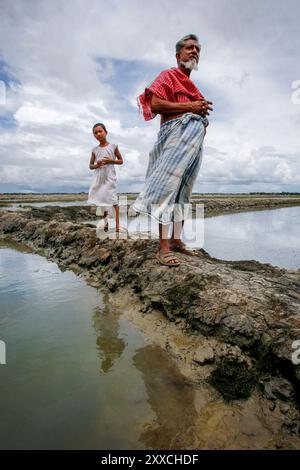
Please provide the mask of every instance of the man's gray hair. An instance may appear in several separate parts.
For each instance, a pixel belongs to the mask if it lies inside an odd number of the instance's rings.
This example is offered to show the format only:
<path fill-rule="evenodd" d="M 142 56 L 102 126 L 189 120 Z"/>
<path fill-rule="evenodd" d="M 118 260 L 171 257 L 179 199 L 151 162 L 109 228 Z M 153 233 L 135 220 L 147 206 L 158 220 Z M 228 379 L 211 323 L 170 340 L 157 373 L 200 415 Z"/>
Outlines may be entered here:
<path fill-rule="evenodd" d="M 197 41 L 199 44 L 199 40 L 198 37 L 194 34 L 190 34 L 185 36 L 176 43 L 176 54 L 179 53 L 181 49 L 186 41 L 191 39 Z M 199 45 L 200 47 L 200 44 Z"/>

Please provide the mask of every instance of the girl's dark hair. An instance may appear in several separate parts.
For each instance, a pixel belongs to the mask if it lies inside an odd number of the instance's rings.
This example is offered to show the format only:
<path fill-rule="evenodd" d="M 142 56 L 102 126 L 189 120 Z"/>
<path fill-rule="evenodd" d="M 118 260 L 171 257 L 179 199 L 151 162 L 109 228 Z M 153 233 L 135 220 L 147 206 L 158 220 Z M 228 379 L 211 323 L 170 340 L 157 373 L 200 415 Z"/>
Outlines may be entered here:
<path fill-rule="evenodd" d="M 94 131 L 95 128 L 99 126 L 101 126 L 106 133 L 107 133 L 107 131 L 105 125 L 102 123 L 97 123 L 93 126 L 92 130 Z"/>

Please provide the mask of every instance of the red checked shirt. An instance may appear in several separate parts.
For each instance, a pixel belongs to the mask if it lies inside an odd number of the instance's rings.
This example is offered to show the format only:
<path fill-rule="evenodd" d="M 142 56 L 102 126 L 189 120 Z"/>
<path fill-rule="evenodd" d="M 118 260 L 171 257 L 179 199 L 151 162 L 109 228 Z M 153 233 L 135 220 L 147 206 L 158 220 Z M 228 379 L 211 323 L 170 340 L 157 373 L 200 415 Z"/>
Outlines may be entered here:
<path fill-rule="evenodd" d="M 150 107 L 152 94 L 155 94 L 159 98 L 167 101 L 180 103 L 200 100 L 204 98 L 203 96 L 193 82 L 178 68 L 172 68 L 161 72 L 158 76 L 145 90 L 138 98 L 138 103 L 142 111 L 145 120 L 151 120 L 157 115 L 152 112 Z"/>

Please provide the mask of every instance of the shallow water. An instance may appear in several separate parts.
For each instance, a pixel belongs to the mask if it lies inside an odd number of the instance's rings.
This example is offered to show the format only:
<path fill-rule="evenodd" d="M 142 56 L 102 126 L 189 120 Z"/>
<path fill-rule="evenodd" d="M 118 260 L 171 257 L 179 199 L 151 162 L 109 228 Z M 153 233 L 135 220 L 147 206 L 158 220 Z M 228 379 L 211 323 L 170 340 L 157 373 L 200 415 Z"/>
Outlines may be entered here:
<path fill-rule="evenodd" d="M 25 210 L 29 207 L 35 207 L 56 206 L 62 207 L 75 206 L 87 206 L 87 202 L 86 201 L 82 201 L 77 201 L 55 202 L 48 201 L 42 202 L 26 202 L 26 201 L 19 203 L 15 203 L 13 202 L 9 205 L 5 205 L 1 206 L 1 200 L 0 203 L 0 209 L 14 211 Z"/>
<path fill-rule="evenodd" d="M 285 268 L 296 269 L 300 269 L 300 207 L 291 207 L 264 211 L 246 212 L 209 218 L 205 220 L 205 225 L 204 248 L 211 256 L 222 259 L 228 260 L 251 259 Z"/>
<path fill-rule="evenodd" d="M 276 424 L 265 419 L 264 413 L 253 398 L 242 404 L 226 405 L 210 387 L 190 385 L 178 370 L 175 364 L 165 352 L 145 339 L 139 330 L 125 318 L 121 309 L 113 306 L 108 295 L 86 285 L 84 281 L 71 272 L 61 272 L 56 265 L 37 255 L 2 246 L 0 250 L 0 339 L 6 343 L 6 365 L 0 365 L 0 449 L 112 449 L 261 448 L 274 447 L 279 438 L 273 435 L 272 430 Z M 288 447 L 296 445 L 288 440 L 284 445 Z"/>
<path fill-rule="evenodd" d="M 142 417 L 149 414 L 145 389 L 141 375 L 131 364 L 136 350 L 145 346 L 145 341 L 141 334 L 121 316 L 121 312 L 110 307 L 108 298 L 88 286 L 71 272 L 61 272 L 56 265 L 36 255 L 20 253 L 10 249 L 0 249 L 0 293 L 1 299 L 0 338 L 5 341 L 7 350 L 7 364 L 1 366 L 0 437 L 0 448 L 130 448 L 139 442 L 139 422 Z"/>

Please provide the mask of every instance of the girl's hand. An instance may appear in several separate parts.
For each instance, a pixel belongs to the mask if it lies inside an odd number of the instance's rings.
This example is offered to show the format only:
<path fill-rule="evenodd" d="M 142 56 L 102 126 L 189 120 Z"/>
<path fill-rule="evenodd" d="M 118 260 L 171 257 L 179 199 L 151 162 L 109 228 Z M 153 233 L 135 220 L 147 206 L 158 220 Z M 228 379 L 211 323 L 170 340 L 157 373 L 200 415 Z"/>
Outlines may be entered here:
<path fill-rule="evenodd" d="M 98 168 L 104 167 L 107 163 L 106 159 L 103 159 L 99 161 L 98 164 Z"/>

